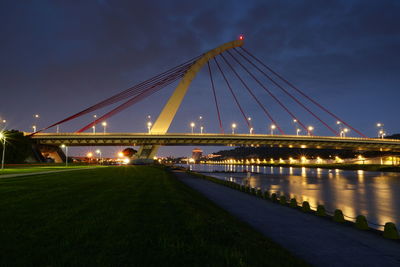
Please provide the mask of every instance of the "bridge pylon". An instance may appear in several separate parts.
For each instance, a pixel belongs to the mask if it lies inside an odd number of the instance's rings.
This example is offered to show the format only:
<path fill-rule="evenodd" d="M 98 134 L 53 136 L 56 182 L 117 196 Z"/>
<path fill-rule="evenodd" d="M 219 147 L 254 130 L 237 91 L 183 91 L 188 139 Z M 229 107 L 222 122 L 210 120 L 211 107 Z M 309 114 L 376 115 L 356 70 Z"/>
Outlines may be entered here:
<path fill-rule="evenodd" d="M 201 56 L 188 70 L 182 78 L 164 107 L 151 129 L 149 134 L 163 134 L 167 132 L 183 100 L 192 81 L 200 70 L 207 62 L 225 51 L 233 48 L 242 46 L 244 43 L 243 39 L 233 41 L 229 42 L 209 51 Z M 148 144 L 148 145 L 141 146 L 137 154 L 139 160 L 153 159 L 159 149 L 159 145 Z"/>

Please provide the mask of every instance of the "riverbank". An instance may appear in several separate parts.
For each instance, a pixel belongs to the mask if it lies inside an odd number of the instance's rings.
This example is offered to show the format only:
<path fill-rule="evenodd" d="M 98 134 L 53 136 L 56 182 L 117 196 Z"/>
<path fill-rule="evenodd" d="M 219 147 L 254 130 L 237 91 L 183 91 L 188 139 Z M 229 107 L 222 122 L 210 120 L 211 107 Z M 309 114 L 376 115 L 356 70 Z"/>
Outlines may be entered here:
<path fill-rule="evenodd" d="M 143 166 L 123 166 L 52 174 L 42 174 L 34 178 L 22 177 L 0 180 L 0 241 L 3 245 L 0 254 L 0 266 L 12 266 L 71 266 L 216 266 L 306 266 L 304 262 L 295 257 L 285 249 L 266 238 L 261 234 L 225 211 L 196 191 L 177 180 L 175 176 L 161 167 Z"/>
<path fill-rule="evenodd" d="M 198 177 L 182 172 L 175 174 L 185 183 L 200 192 L 209 199 L 238 218 L 248 223 L 267 237 L 280 244 L 296 255 L 316 266 L 400 266 L 400 249 L 399 242 L 386 239 L 373 232 L 359 230 L 353 227 L 308 214 L 296 209 L 274 203 L 263 199 Z"/>
<path fill-rule="evenodd" d="M 280 167 L 286 167 L 303 168 L 301 167 L 310 168 L 332 169 L 351 170 L 376 171 L 381 172 L 400 172 L 400 166 L 385 165 L 373 164 L 339 164 L 341 163 L 335 164 L 294 164 L 278 163 L 274 164 L 256 163 L 252 163 L 248 165 L 240 164 L 232 164 L 226 163 L 228 164 L 210 164 L 213 165 L 225 165 L 250 166 L 248 167 L 255 166 Z"/>

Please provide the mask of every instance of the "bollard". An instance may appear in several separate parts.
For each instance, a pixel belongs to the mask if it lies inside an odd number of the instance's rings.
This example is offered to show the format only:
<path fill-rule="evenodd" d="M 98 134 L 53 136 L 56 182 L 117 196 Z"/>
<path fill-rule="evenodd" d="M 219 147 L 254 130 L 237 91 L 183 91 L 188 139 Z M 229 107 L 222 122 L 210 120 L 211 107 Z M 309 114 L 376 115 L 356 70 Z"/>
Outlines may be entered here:
<path fill-rule="evenodd" d="M 259 189 L 257 191 L 257 195 L 256 193 L 257 197 L 262 197 L 262 191 L 263 190 Z"/>
<path fill-rule="evenodd" d="M 336 209 L 334 212 L 333 220 L 336 222 L 342 223 L 346 221 L 345 220 L 342 212 L 340 209 Z"/>
<path fill-rule="evenodd" d="M 271 195 L 271 199 L 273 202 L 277 202 L 277 194 L 276 193 L 272 193 Z"/>
<path fill-rule="evenodd" d="M 270 195 L 268 191 L 269 190 L 265 190 L 263 196 L 264 199 L 270 199 Z"/>
<path fill-rule="evenodd" d="M 365 216 L 361 215 L 358 215 L 356 218 L 356 222 L 355 224 L 356 228 L 363 230 L 368 230 L 369 228 L 368 223 Z"/>
<path fill-rule="evenodd" d="M 256 195 L 256 189 L 255 188 L 251 188 L 251 193 L 252 195 Z"/>
<path fill-rule="evenodd" d="M 309 212 L 311 211 L 310 207 L 309 202 L 305 201 L 302 203 L 302 211 L 305 212 Z"/>
<path fill-rule="evenodd" d="M 384 231 L 383 235 L 385 238 L 392 239 L 399 239 L 399 234 L 398 232 L 395 224 L 391 222 L 387 222 L 384 227 Z"/>
<path fill-rule="evenodd" d="M 296 198 L 292 198 L 290 201 L 290 207 L 295 208 L 299 207 L 298 206 Z"/>
<path fill-rule="evenodd" d="M 323 205 L 318 205 L 317 208 L 316 215 L 319 216 L 323 217 L 326 216 L 326 212 L 325 209 Z"/>
<path fill-rule="evenodd" d="M 281 203 L 279 204 L 286 205 L 287 201 L 286 202 L 286 198 L 283 194 L 282 196 L 280 196 L 279 202 Z"/>

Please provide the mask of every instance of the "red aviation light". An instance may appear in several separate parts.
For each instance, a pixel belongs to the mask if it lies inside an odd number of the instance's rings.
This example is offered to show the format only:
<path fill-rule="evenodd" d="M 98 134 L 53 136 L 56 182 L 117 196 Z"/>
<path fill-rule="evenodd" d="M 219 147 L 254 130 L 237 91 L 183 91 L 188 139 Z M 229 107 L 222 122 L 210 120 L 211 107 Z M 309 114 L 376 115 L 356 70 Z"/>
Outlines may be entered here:
<path fill-rule="evenodd" d="M 239 40 L 244 40 L 244 36 L 243 35 L 239 35 Z"/>

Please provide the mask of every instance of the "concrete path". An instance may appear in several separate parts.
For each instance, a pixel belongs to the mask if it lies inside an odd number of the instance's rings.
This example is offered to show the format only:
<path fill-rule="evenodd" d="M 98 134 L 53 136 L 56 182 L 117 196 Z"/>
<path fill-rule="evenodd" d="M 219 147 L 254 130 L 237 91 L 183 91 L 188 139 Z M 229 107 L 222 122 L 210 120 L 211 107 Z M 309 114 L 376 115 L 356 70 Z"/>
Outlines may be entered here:
<path fill-rule="evenodd" d="M 316 266 L 400 266 L 400 242 L 385 239 L 373 233 L 362 231 L 327 220 L 287 207 L 282 206 L 230 188 L 177 171 L 176 176 L 183 182 L 201 193 L 221 207 L 241 220 L 246 222 L 272 240 L 281 245 L 299 257 Z"/>
<path fill-rule="evenodd" d="M 12 174 L 0 175 L 0 179 L 5 178 L 11 178 L 23 176 L 30 176 L 34 175 L 47 174 L 56 173 L 74 171 L 81 170 L 85 170 L 94 169 L 98 167 L 89 167 L 87 168 L 75 168 L 59 170 L 50 171 L 46 171 L 27 173 L 22 173 Z"/>

